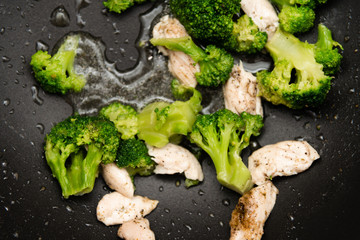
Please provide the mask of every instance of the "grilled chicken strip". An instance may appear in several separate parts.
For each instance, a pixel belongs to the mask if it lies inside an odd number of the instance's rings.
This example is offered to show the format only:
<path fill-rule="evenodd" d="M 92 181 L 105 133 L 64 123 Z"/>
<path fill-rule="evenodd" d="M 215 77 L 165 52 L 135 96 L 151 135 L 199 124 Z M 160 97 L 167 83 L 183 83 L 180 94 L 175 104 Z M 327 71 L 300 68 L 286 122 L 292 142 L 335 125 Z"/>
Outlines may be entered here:
<path fill-rule="evenodd" d="M 149 153 L 150 156 L 153 156 L 153 160 L 158 164 L 154 171 L 157 174 L 165 174 L 184 173 L 187 179 L 203 181 L 204 177 L 203 172 L 200 164 L 195 156 L 191 152 L 184 148 L 180 146 L 173 144 L 169 143 L 161 148 L 151 147 L 153 146 L 148 145 Z"/>
<path fill-rule="evenodd" d="M 144 218 L 140 218 L 142 219 L 134 219 L 134 220 L 123 223 L 118 230 L 118 236 L 126 240 L 155 240 L 155 236 L 154 232 L 150 229 L 150 225 L 148 220 Z"/>
<path fill-rule="evenodd" d="M 125 222 L 133 220 L 142 218 L 156 208 L 158 201 L 156 200 L 152 200 L 146 197 L 139 196 L 135 196 L 131 198 L 126 197 L 121 194 L 117 192 L 113 192 L 103 196 L 103 197 L 99 202 L 97 208 L 97 219 L 102 222 L 107 226 L 121 224 Z"/>
<path fill-rule="evenodd" d="M 269 1 L 270 0 L 242 0 L 241 3 L 241 7 L 244 12 L 252 19 L 255 24 L 259 27 L 260 31 L 265 31 L 268 35 L 268 39 L 270 39 L 276 31 L 279 25 L 279 20 L 276 12 L 273 6 Z"/>
<path fill-rule="evenodd" d="M 270 214 L 274 206 L 276 200 L 276 196 L 278 193 L 278 189 L 269 181 L 268 181 L 262 185 L 256 187 L 246 193 L 239 199 L 238 203 L 232 213 L 232 216 L 230 221 L 231 233 L 230 240 L 260 240 L 263 234 L 263 229 L 265 222 Z"/>
<path fill-rule="evenodd" d="M 168 66 L 169 70 L 175 78 L 176 78 L 183 84 L 192 87 L 196 87 L 197 83 L 195 76 L 195 72 L 200 72 L 200 66 L 194 62 L 191 57 L 186 54 L 182 52 L 169 50 L 162 46 L 158 46 L 159 51 L 160 51 L 165 55 L 169 57 Z M 172 18 L 167 15 L 160 19 L 160 22 L 154 26 L 152 34 L 154 38 L 176 38 L 189 36 L 182 24 L 175 18 Z"/>
<path fill-rule="evenodd" d="M 277 176 L 290 176 L 304 171 L 310 167 L 314 160 L 318 159 L 320 157 L 316 150 L 305 141 L 291 141 L 284 141 L 274 144 L 265 146 L 257 150 L 251 154 L 248 159 L 248 166 L 251 173 L 253 182 L 258 185 L 262 184 L 268 179 Z"/>
<path fill-rule="evenodd" d="M 103 164 L 102 167 L 102 175 L 107 185 L 112 189 L 120 193 L 126 197 L 130 198 L 134 196 L 134 191 L 135 191 L 133 183 L 131 178 L 127 171 L 123 168 L 119 168 L 115 163 L 111 163 L 107 164 Z"/>
<path fill-rule="evenodd" d="M 257 85 L 257 81 L 256 77 L 249 72 L 245 71 L 242 62 L 238 65 L 234 65 L 230 77 L 224 86 L 223 91 L 225 103 L 225 107 L 235 113 L 239 114 L 244 111 L 253 114 L 258 114 L 263 116 L 263 110 L 261 102 L 261 97 L 257 96 L 258 90 Z"/>

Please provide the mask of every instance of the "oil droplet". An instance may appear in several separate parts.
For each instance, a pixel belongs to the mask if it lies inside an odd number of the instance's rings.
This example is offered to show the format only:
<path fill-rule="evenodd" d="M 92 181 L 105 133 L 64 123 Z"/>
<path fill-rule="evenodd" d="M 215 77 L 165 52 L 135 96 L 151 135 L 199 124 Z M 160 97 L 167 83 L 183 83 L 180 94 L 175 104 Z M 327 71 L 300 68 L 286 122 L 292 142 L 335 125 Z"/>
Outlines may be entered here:
<path fill-rule="evenodd" d="M 319 140 L 324 141 L 325 139 L 323 135 L 324 134 L 319 134 L 317 137 Z"/>
<path fill-rule="evenodd" d="M 66 210 L 69 212 L 73 212 L 73 210 L 70 206 L 66 206 Z"/>
<path fill-rule="evenodd" d="M 177 188 L 178 187 L 181 185 L 181 184 L 180 180 L 176 180 L 175 184 Z"/>
<path fill-rule="evenodd" d="M 164 188 L 163 186 L 160 186 L 159 189 L 160 192 L 163 192 Z"/>
<path fill-rule="evenodd" d="M 166 208 L 163 210 L 167 213 L 170 213 L 170 209 Z"/>
<path fill-rule="evenodd" d="M 42 123 L 38 123 L 37 125 L 36 123 L 36 128 L 41 132 L 39 133 L 44 134 L 45 127 L 44 126 Z"/>
<path fill-rule="evenodd" d="M 12 59 L 6 56 L 3 56 L 2 59 L 3 62 L 8 62 Z"/>
<path fill-rule="evenodd" d="M 10 104 L 10 99 L 6 98 L 8 99 L 3 100 L 3 105 L 5 106 L 9 106 Z"/>
<path fill-rule="evenodd" d="M 206 193 L 202 190 L 199 190 L 198 193 L 201 197 L 202 196 Z"/>
<path fill-rule="evenodd" d="M 224 225 L 225 224 L 221 221 L 220 220 L 219 224 L 222 228 Z"/>
<path fill-rule="evenodd" d="M 230 200 L 228 199 L 224 199 L 222 202 L 224 206 L 229 206 L 230 204 Z"/>
<path fill-rule="evenodd" d="M 69 14 L 68 13 L 64 7 L 65 6 L 60 6 L 53 10 L 52 14 L 51 12 L 50 22 L 55 26 L 60 27 L 64 27 L 69 26 L 70 22 Z"/>
<path fill-rule="evenodd" d="M 192 226 L 188 224 L 184 224 L 184 225 L 190 232 L 192 230 Z"/>
<path fill-rule="evenodd" d="M 81 15 L 80 14 L 80 10 L 83 8 L 87 7 L 90 3 L 90 1 L 86 0 L 75 0 L 76 22 L 78 26 L 83 27 L 85 26 L 86 22 L 83 20 Z"/>
<path fill-rule="evenodd" d="M 32 99 L 36 104 L 41 105 L 42 105 L 44 101 L 43 100 L 43 99 L 39 97 L 39 92 L 37 87 L 36 86 L 32 86 L 31 89 L 32 95 Z"/>
<path fill-rule="evenodd" d="M 49 47 L 48 45 L 40 40 L 36 42 L 36 47 L 35 45 L 36 51 L 42 50 L 43 51 L 48 51 Z"/>
<path fill-rule="evenodd" d="M 47 190 L 46 189 L 43 185 L 40 189 L 40 192 Z"/>

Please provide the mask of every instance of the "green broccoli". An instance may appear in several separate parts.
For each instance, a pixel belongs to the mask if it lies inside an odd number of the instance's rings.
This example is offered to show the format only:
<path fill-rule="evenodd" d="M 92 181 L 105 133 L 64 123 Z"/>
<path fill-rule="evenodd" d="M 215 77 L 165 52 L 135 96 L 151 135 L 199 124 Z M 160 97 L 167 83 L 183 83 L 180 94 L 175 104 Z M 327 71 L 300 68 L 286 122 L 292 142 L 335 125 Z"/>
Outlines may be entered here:
<path fill-rule="evenodd" d="M 76 35 L 72 35 L 67 37 L 58 50 L 53 56 L 49 55 L 47 51 L 38 50 L 32 57 L 30 64 L 34 72 L 35 77 L 38 82 L 43 89 L 51 93 L 58 93 L 65 94 L 70 91 L 80 92 L 86 83 L 84 76 L 76 73 L 74 69 L 74 61 L 76 54 L 76 50 L 78 46 L 79 36 Z"/>
<path fill-rule="evenodd" d="M 327 0 L 271 0 L 278 8 L 280 11 L 278 15 L 279 19 L 280 26 L 286 31 L 293 34 L 298 33 L 303 33 L 308 31 L 314 26 L 315 14 L 314 10 L 318 5 L 326 3 Z"/>
<path fill-rule="evenodd" d="M 306 107 L 317 107 L 323 102 L 331 86 L 331 78 L 322 70 L 326 67 L 321 64 L 326 62 L 328 66 L 332 66 L 332 69 L 336 69 L 340 63 L 338 55 L 325 53 L 331 50 L 335 44 L 331 41 L 331 45 L 321 43 L 323 40 L 323 35 L 329 35 L 329 30 L 322 24 L 319 28 L 319 43 L 315 44 L 310 44 L 306 42 L 302 42 L 293 35 L 284 31 L 279 28 L 275 34 L 266 45 L 266 49 L 268 50 L 274 61 L 274 69 L 270 72 L 265 70 L 257 73 L 257 77 L 259 89 L 259 95 L 263 97 L 274 104 L 282 104 L 294 109 L 300 109 Z M 321 61 L 317 62 L 319 58 Z"/>
<path fill-rule="evenodd" d="M 315 58 L 317 62 L 323 65 L 323 70 L 326 75 L 333 75 L 339 70 L 342 58 L 342 56 L 338 51 L 337 47 L 343 50 L 343 47 L 337 42 L 333 40 L 331 32 L 328 28 L 321 24 L 318 24 L 318 39 L 315 45 Z"/>
<path fill-rule="evenodd" d="M 185 101 L 176 101 L 172 103 L 161 101 L 150 103 L 140 112 L 138 117 L 139 129 L 138 137 L 143 140 L 148 144 L 157 147 L 163 147 L 169 142 L 179 141 L 179 136 L 186 135 L 190 132 L 197 115 L 202 109 L 201 103 L 202 97 L 200 92 L 192 88 L 193 93 L 189 100 Z M 176 85 L 179 87 L 182 85 Z"/>
<path fill-rule="evenodd" d="M 107 106 L 102 108 L 99 113 L 99 115 L 104 117 L 108 119 L 114 123 L 118 131 L 121 135 L 122 140 L 123 139 L 127 139 L 132 138 L 138 133 L 138 114 L 136 110 L 130 106 L 126 105 L 122 105 L 122 104 L 118 102 L 114 102 Z"/>
<path fill-rule="evenodd" d="M 121 13 L 128 9 L 136 4 L 140 4 L 145 2 L 148 0 L 108 0 L 104 2 L 103 1 L 104 6 L 110 11 L 118 13 Z"/>
<path fill-rule="evenodd" d="M 196 80 L 200 85 L 210 87 L 216 87 L 224 83 L 230 76 L 234 62 L 233 57 L 228 53 L 224 50 L 216 47 L 212 45 L 207 46 L 204 50 L 199 47 L 192 41 L 191 37 L 182 37 L 180 38 L 161 38 L 157 39 L 153 38 L 149 41 L 155 46 L 164 46 L 171 50 L 177 51 L 181 51 L 190 56 L 195 62 L 199 64 L 200 68 L 200 72 L 195 73 Z"/>
<path fill-rule="evenodd" d="M 247 15 L 240 17 L 237 22 L 232 19 L 240 12 L 240 0 L 205 0 L 201 1 L 195 0 L 171 0 L 170 3 L 171 10 L 183 25 L 190 35 L 195 38 L 217 46 L 226 48 L 227 50 L 251 54 L 260 51 L 264 46 L 267 40 L 267 33 L 259 31 L 258 27 L 253 22 Z"/>
<path fill-rule="evenodd" d="M 52 128 L 50 133 L 46 136 L 45 153 L 46 160 L 51 169 L 53 176 L 59 181 L 62 191 L 62 195 L 66 198 L 72 195 L 82 195 L 91 192 L 94 186 L 95 180 L 97 176 L 100 163 L 109 163 L 115 161 L 120 138 L 116 129 L 113 123 L 105 119 L 98 117 L 76 116 L 72 116 L 57 124 Z"/>
<path fill-rule="evenodd" d="M 150 154 L 149 156 L 147 147 L 144 142 L 135 138 L 125 140 L 121 141 L 119 146 L 115 163 L 116 163 L 118 167 L 126 169 L 132 178 L 137 174 L 143 176 L 147 176 L 153 173 L 156 166 L 156 163 L 152 160 Z"/>
<path fill-rule="evenodd" d="M 214 164 L 216 169 L 218 181 L 224 186 L 237 192 L 242 194 L 250 190 L 253 185 L 250 172 L 242 161 L 242 159 L 240 155 L 242 150 L 248 146 L 250 141 L 251 136 L 258 136 L 263 125 L 262 117 L 259 115 L 254 115 L 244 112 L 238 115 L 226 109 L 222 109 L 212 114 L 198 116 L 192 128 L 192 131 L 189 136 L 191 141 L 208 153 Z"/>

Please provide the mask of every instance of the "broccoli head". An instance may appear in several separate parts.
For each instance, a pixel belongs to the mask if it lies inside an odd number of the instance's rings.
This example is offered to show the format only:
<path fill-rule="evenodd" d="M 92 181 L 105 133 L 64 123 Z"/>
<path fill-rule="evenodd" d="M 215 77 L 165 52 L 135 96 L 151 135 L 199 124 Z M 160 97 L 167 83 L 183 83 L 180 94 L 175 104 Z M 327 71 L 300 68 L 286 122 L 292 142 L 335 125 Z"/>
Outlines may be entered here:
<path fill-rule="evenodd" d="M 228 53 L 224 50 L 213 45 L 208 45 L 204 50 L 197 46 L 190 37 L 182 37 L 180 38 L 162 38 L 156 39 L 154 38 L 149 41 L 155 46 L 163 46 L 171 50 L 177 51 L 181 51 L 190 56 L 195 62 L 199 64 L 200 68 L 200 72 L 195 73 L 196 80 L 200 85 L 210 87 L 216 87 L 224 83 L 230 76 L 234 62 L 233 57 Z"/>
<path fill-rule="evenodd" d="M 318 39 L 315 45 L 315 58 L 317 62 L 323 65 L 323 69 L 326 75 L 333 75 L 339 70 L 342 58 L 342 55 L 339 53 L 338 48 L 343 49 L 341 45 L 337 42 L 333 40 L 331 32 L 327 27 L 322 24 L 318 24 Z"/>
<path fill-rule="evenodd" d="M 122 104 L 118 102 L 114 102 L 107 106 L 102 108 L 99 113 L 99 115 L 104 117 L 108 119 L 114 123 L 118 131 L 121 135 L 122 140 L 123 139 L 127 139 L 132 138 L 138 133 L 138 114 L 136 110 L 130 106 L 126 105 L 122 105 Z"/>
<path fill-rule="evenodd" d="M 51 93 L 58 93 L 65 94 L 70 91 L 79 92 L 83 88 L 86 83 L 84 76 L 76 73 L 74 69 L 74 61 L 76 54 L 76 50 L 78 46 L 79 36 L 75 35 L 67 37 L 64 42 L 53 56 L 49 55 L 47 51 L 38 50 L 32 57 L 30 64 L 33 70 L 35 78 L 43 89 Z"/>
<path fill-rule="evenodd" d="M 226 48 L 227 50 L 252 54 L 264 48 L 268 34 L 260 32 L 258 28 L 246 14 L 237 21 L 232 20 L 240 11 L 241 6 L 239 0 L 206 0 L 202 1 L 190 0 L 171 0 L 170 3 L 171 10 L 184 26 L 188 33 L 195 38 L 217 46 Z"/>
<path fill-rule="evenodd" d="M 118 13 L 121 13 L 128 9 L 136 4 L 138 4 L 146 2 L 148 0 L 106 0 L 108 1 L 103 2 L 104 6 L 110 11 Z"/>
<path fill-rule="evenodd" d="M 250 141 L 251 136 L 258 136 L 263 125 L 262 117 L 259 115 L 254 115 L 244 112 L 238 115 L 226 109 L 222 109 L 212 114 L 198 116 L 192 128 L 192 131 L 189 136 L 191 141 L 196 144 L 206 152 L 212 160 L 216 169 L 218 181 L 224 186 L 237 192 L 242 194 L 251 189 L 252 185 L 253 185 L 250 172 L 244 164 L 240 155 L 242 150 L 248 146 Z"/>
<path fill-rule="evenodd" d="M 278 15 L 281 28 L 286 31 L 293 34 L 298 33 L 303 33 L 308 31 L 314 26 L 315 14 L 314 10 L 318 5 L 326 3 L 327 0 L 271 0 L 278 8 L 280 12 Z"/>
<path fill-rule="evenodd" d="M 190 132 L 197 115 L 202 110 L 201 102 L 202 98 L 201 93 L 191 87 L 192 95 L 187 101 L 176 101 L 172 103 L 161 101 L 151 103 L 141 110 L 138 117 L 139 129 L 138 138 L 143 140 L 149 145 L 157 147 L 162 147 L 171 142 L 178 141 L 182 135 L 186 135 Z M 176 89 L 180 91 L 180 85 L 173 84 Z"/>
<path fill-rule="evenodd" d="M 331 86 L 331 77 L 327 76 L 323 69 L 327 66 L 322 64 L 325 62 L 332 63 L 338 63 L 339 59 L 338 55 L 323 53 L 322 49 L 324 44 L 320 43 L 316 44 L 310 44 L 306 42 L 302 42 L 292 34 L 285 32 L 279 28 L 275 34 L 266 45 L 266 49 L 268 50 L 274 61 L 274 69 L 270 72 L 265 70 L 257 73 L 258 84 L 259 88 L 259 95 L 263 97 L 274 104 L 283 104 L 290 108 L 298 109 L 306 107 L 317 107 L 324 101 Z M 330 30 L 321 25 L 319 32 L 320 39 L 324 39 L 321 36 Z M 330 50 L 335 45 L 331 40 L 329 46 L 323 48 Z M 323 61 L 318 61 L 319 58 Z"/>
<path fill-rule="evenodd" d="M 153 173 L 155 168 L 156 164 L 151 158 L 151 157 L 148 153 L 148 149 L 143 141 L 139 140 L 135 138 L 130 138 L 132 139 L 122 140 L 119 146 L 115 163 L 121 168 L 125 168 L 129 173 L 132 178 L 137 174 L 143 176 L 147 176 Z"/>
<path fill-rule="evenodd" d="M 45 153 L 46 160 L 52 171 L 53 176 L 59 181 L 62 191 L 62 195 L 66 198 L 72 195 L 82 195 L 91 192 L 94 186 L 95 180 L 97 176 L 100 163 L 109 163 L 115 161 L 117 151 L 119 144 L 119 135 L 113 123 L 105 119 L 97 117 L 77 116 L 72 116 L 59 123 L 52 128 L 50 133 L 46 136 Z"/>

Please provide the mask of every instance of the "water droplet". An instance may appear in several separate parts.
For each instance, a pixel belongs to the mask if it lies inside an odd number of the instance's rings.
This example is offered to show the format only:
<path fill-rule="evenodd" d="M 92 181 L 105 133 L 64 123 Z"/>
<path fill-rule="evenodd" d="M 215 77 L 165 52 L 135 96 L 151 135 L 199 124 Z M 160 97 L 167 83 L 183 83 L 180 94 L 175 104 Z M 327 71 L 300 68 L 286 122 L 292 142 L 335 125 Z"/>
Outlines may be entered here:
<path fill-rule="evenodd" d="M 163 192 L 164 188 L 163 186 L 160 186 L 159 189 L 160 192 Z"/>
<path fill-rule="evenodd" d="M 38 123 L 37 125 L 36 123 L 36 128 L 41 132 L 39 133 L 44 134 L 45 127 L 44 126 L 42 123 Z"/>
<path fill-rule="evenodd" d="M 83 27 L 85 26 L 86 22 L 83 20 L 81 15 L 80 14 L 80 10 L 83 8 L 87 7 L 90 3 L 90 1 L 86 0 L 75 0 L 76 17 L 76 22 L 78 26 Z"/>
<path fill-rule="evenodd" d="M 20 58 L 22 63 L 26 63 L 26 59 L 24 55 L 21 55 Z"/>
<path fill-rule="evenodd" d="M 300 136 L 299 136 L 294 139 L 297 141 L 303 141 L 306 139 L 304 137 Z"/>
<path fill-rule="evenodd" d="M 215 216 L 213 213 L 211 213 L 208 215 L 212 218 L 216 217 Z"/>
<path fill-rule="evenodd" d="M 210 231 L 211 231 L 211 227 L 210 226 L 206 226 L 207 230 Z"/>
<path fill-rule="evenodd" d="M 167 213 L 170 213 L 170 209 L 166 208 L 163 210 Z"/>
<path fill-rule="evenodd" d="M 8 62 L 12 59 L 6 56 L 3 56 L 2 59 L 3 62 Z"/>
<path fill-rule="evenodd" d="M 12 109 L 9 111 L 9 114 L 14 114 L 14 111 L 16 110 Z"/>
<path fill-rule="evenodd" d="M 248 146 L 250 146 L 250 150 L 253 151 L 255 151 L 261 147 L 259 143 L 256 141 L 250 141 L 250 145 Z"/>
<path fill-rule="evenodd" d="M 37 87 L 36 86 L 32 86 L 31 89 L 32 95 L 32 99 L 36 104 L 41 105 L 42 105 L 44 101 L 43 100 L 43 99 L 39 97 L 39 92 Z"/>
<path fill-rule="evenodd" d="M 40 40 L 36 42 L 36 46 L 35 47 L 36 51 L 42 50 L 43 51 L 48 51 L 49 47 L 48 45 Z"/>
<path fill-rule="evenodd" d="M 53 10 L 53 11 L 51 14 L 50 21 L 54 26 L 61 27 L 65 27 L 69 25 L 70 24 L 70 20 L 69 15 L 64 6 L 60 6 Z"/>
<path fill-rule="evenodd" d="M 0 34 L 4 34 L 5 32 L 5 28 L 3 27 L 1 28 L 0 29 Z"/>
<path fill-rule="evenodd" d="M 202 196 L 206 193 L 204 191 L 200 189 L 198 192 L 199 195 Z"/>
<path fill-rule="evenodd" d="M 5 106 L 9 106 L 11 101 L 9 100 L 11 99 L 6 98 L 8 99 L 3 100 L 3 105 Z"/>
<path fill-rule="evenodd" d="M 324 134 L 319 134 L 317 137 L 319 140 L 324 141 L 325 139 L 323 135 Z"/>
<path fill-rule="evenodd" d="M 228 199 L 224 199 L 222 202 L 224 206 L 229 206 L 230 204 L 230 200 Z"/>
<path fill-rule="evenodd" d="M 225 224 L 221 221 L 220 220 L 219 224 L 222 228 L 224 225 Z"/>
<path fill-rule="evenodd" d="M 70 206 L 66 206 L 66 210 L 69 212 L 73 212 L 73 210 Z"/>
<path fill-rule="evenodd" d="M 291 215 L 289 215 L 289 219 L 292 221 L 294 221 L 294 217 Z"/>

